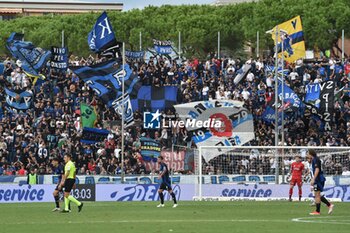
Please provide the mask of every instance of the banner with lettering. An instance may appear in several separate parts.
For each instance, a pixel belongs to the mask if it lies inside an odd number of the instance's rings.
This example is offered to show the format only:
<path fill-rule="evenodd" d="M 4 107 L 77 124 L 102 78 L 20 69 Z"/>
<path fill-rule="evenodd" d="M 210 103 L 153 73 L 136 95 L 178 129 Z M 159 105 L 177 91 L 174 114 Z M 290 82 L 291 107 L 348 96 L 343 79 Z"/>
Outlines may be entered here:
<path fill-rule="evenodd" d="M 12 90 L 9 89 L 5 87 L 6 97 L 6 103 L 11 107 L 21 110 L 26 110 L 31 107 L 31 106 L 33 99 L 33 95 L 32 91 Z"/>
<path fill-rule="evenodd" d="M 57 47 L 53 46 L 52 45 L 51 50 L 52 55 L 50 64 L 51 68 L 57 69 L 59 70 L 66 71 L 68 67 L 68 48 L 66 47 Z"/>
<path fill-rule="evenodd" d="M 192 140 L 196 143 L 197 147 L 206 146 L 229 146 L 242 145 L 254 139 L 254 127 L 252 114 L 247 109 L 243 107 L 243 102 L 233 101 L 212 100 L 210 101 L 201 101 L 185 104 L 175 105 L 176 112 L 184 123 L 186 127 L 186 129 L 192 133 Z M 207 161 L 223 153 L 219 148 L 212 148 L 205 151 L 203 156 Z"/>
<path fill-rule="evenodd" d="M 126 50 L 125 52 L 125 56 L 130 59 L 140 60 L 144 58 L 145 54 L 145 51 L 132 51 Z"/>
<path fill-rule="evenodd" d="M 186 152 L 184 150 L 180 151 L 174 151 L 174 152 L 166 150 L 162 150 L 164 151 L 161 151 L 161 155 L 163 156 L 164 160 L 168 167 L 170 169 L 173 171 L 185 171 L 185 154 Z M 156 163 L 149 161 L 145 161 L 146 170 L 149 171 L 159 171 L 159 169 L 160 167 L 158 163 Z"/>
<path fill-rule="evenodd" d="M 334 110 L 335 90 L 335 84 L 333 80 L 329 80 L 321 83 L 320 84 L 308 85 L 306 87 L 305 104 L 308 109 L 310 109 L 312 113 L 318 116 L 324 122 L 324 128 L 327 132 L 332 130 L 331 123 L 332 125 L 332 118 Z"/>
<path fill-rule="evenodd" d="M 160 40 L 153 39 L 154 47 L 155 50 L 157 54 L 171 54 L 173 50 L 171 45 L 172 43 L 172 42 L 168 40 L 164 41 L 160 41 Z"/>
<path fill-rule="evenodd" d="M 154 139 L 143 137 L 140 138 L 141 146 L 141 154 L 144 160 L 147 161 L 151 161 L 156 162 L 158 157 L 160 156 L 161 149 L 161 145 L 160 142 Z"/>

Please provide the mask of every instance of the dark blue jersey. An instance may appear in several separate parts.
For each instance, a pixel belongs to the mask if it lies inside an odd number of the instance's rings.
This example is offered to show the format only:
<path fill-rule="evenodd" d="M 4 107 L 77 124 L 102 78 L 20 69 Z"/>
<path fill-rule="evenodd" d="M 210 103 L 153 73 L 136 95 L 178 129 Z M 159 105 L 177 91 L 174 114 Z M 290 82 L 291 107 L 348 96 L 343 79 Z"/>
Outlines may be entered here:
<path fill-rule="evenodd" d="M 316 168 L 319 168 L 319 172 L 317 176 L 315 177 L 315 181 L 318 182 L 320 181 L 321 182 L 325 181 L 325 178 L 321 167 L 322 163 L 321 165 L 321 159 L 320 161 L 319 157 L 315 156 L 312 161 L 312 170 L 314 175 L 315 173 Z"/>
<path fill-rule="evenodd" d="M 54 175 L 58 175 L 59 183 L 62 179 L 62 174 L 64 174 L 64 167 L 61 165 L 56 166 L 58 167 L 53 167 L 52 170 L 52 174 Z"/>
<path fill-rule="evenodd" d="M 170 184 L 169 170 L 168 169 L 167 165 L 164 163 L 160 163 L 160 173 L 161 173 L 165 172 L 164 173 L 162 177 L 162 182 L 165 183 Z"/>

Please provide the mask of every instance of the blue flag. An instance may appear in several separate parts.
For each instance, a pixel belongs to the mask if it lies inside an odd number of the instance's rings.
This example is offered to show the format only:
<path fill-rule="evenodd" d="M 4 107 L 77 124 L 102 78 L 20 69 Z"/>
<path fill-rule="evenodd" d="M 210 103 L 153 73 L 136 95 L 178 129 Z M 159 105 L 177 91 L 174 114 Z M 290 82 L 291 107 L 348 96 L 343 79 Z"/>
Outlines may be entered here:
<path fill-rule="evenodd" d="M 262 118 L 266 123 L 273 124 L 271 123 L 275 124 L 275 109 L 270 106 L 267 106 L 265 110 L 262 115 Z M 278 124 L 280 125 L 282 122 L 281 112 L 279 112 L 278 115 Z"/>
<path fill-rule="evenodd" d="M 51 62 L 50 64 L 51 68 L 58 69 L 56 70 L 66 71 L 68 67 L 68 48 L 66 47 L 56 47 L 52 46 L 51 50 L 52 54 Z"/>
<path fill-rule="evenodd" d="M 110 60 L 108 61 L 91 66 L 79 67 L 70 67 L 76 75 L 89 85 L 97 94 L 107 106 L 113 108 L 118 114 L 122 114 L 123 104 L 124 106 L 124 121 L 126 122 L 126 126 L 133 124 L 133 110 L 131 107 L 131 103 L 130 99 L 136 97 L 141 84 L 137 75 L 133 73 L 133 72 L 128 64 L 125 64 L 124 71 L 122 65 L 117 69 L 115 60 Z M 124 78 L 124 85 L 125 89 L 124 98 L 122 96 L 122 82 Z"/>
<path fill-rule="evenodd" d="M 321 107 L 320 106 L 320 93 L 321 91 L 320 84 L 316 83 L 317 84 L 310 84 L 306 85 L 305 89 L 306 93 L 305 98 L 305 103 L 311 104 L 317 108 Z"/>
<path fill-rule="evenodd" d="M 103 12 L 99 17 L 96 22 L 92 30 L 88 35 L 88 43 L 90 50 L 94 51 L 95 52 L 100 52 L 105 50 L 115 45 L 116 44 L 116 40 L 114 32 L 111 24 L 106 12 Z"/>
<path fill-rule="evenodd" d="M 12 33 L 8 39 L 6 46 L 14 57 L 22 62 L 22 68 L 27 72 L 37 75 L 40 70 L 44 67 L 51 56 L 51 51 L 46 51 L 33 45 L 32 42 L 22 41 L 24 34 Z"/>
<path fill-rule="evenodd" d="M 33 100 L 33 93 L 29 91 L 17 91 L 11 90 L 5 87 L 5 91 L 7 95 L 6 97 L 6 101 L 9 106 L 20 110 L 24 110 L 29 109 Z"/>
<path fill-rule="evenodd" d="M 153 41 L 154 43 L 154 48 L 157 54 L 171 54 L 173 50 L 171 45 L 171 41 L 162 41 L 154 39 Z"/>
<path fill-rule="evenodd" d="M 89 85 L 97 94 L 104 102 L 108 107 L 112 107 L 112 103 L 122 95 L 122 80 L 124 77 L 124 82 L 125 92 L 132 95 L 136 92 L 132 90 L 137 87 L 136 83 L 137 84 L 139 80 L 136 74 L 133 73 L 129 65 L 125 63 L 125 74 L 121 65 L 118 69 L 116 66 L 116 60 L 110 60 L 108 61 L 91 66 L 77 67 L 70 67 L 77 76 Z"/>
<path fill-rule="evenodd" d="M 149 110 L 153 111 L 162 110 L 173 107 L 177 102 L 177 87 L 175 86 L 153 87 L 155 86 L 142 86 L 138 91 L 137 96 L 136 98 L 132 98 L 131 101 L 132 107 L 134 110 L 138 110 L 142 111 Z"/>
<path fill-rule="evenodd" d="M 298 108 L 302 107 L 302 103 L 300 99 L 296 93 L 288 86 L 284 84 L 284 102 L 288 104 L 291 107 Z M 279 98 L 281 99 L 282 95 L 282 84 L 279 84 L 278 89 Z"/>

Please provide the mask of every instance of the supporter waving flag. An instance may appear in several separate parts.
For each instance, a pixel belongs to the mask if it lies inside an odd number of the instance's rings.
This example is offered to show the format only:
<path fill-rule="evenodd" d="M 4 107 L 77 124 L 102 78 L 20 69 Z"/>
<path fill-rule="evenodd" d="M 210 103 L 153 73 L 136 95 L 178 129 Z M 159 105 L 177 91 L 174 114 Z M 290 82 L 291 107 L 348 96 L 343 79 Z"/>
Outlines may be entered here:
<path fill-rule="evenodd" d="M 285 22 L 278 25 L 268 32 L 272 34 L 272 38 L 275 42 L 275 44 L 278 43 L 278 56 L 281 57 L 282 55 L 282 42 L 283 46 L 284 56 L 285 60 L 289 62 L 294 62 L 300 58 L 304 58 L 306 54 L 305 47 L 305 43 L 303 30 L 300 16 L 297 16 Z M 277 27 L 279 32 L 278 40 L 276 43 L 276 31 Z"/>
<path fill-rule="evenodd" d="M 88 43 L 90 50 L 91 50 L 96 53 L 101 53 L 102 56 L 111 57 L 121 57 L 120 51 L 121 45 L 121 43 L 116 40 L 115 34 L 113 30 L 112 25 L 108 17 L 106 12 L 103 12 L 99 17 L 96 22 L 93 28 L 88 35 Z"/>
<path fill-rule="evenodd" d="M 31 106 L 33 99 L 33 93 L 30 91 L 15 90 L 11 90 L 7 88 L 5 88 L 6 96 L 6 101 L 9 106 L 20 110 L 27 110 Z"/>
<path fill-rule="evenodd" d="M 24 35 L 17 33 L 12 33 L 7 41 L 6 46 L 14 57 L 22 62 L 22 68 L 27 72 L 34 75 L 38 75 L 38 72 L 44 67 L 51 56 L 51 51 L 46 51 L 33 45 L 32 42 L 27 41 L 23 41 Z"/>
<path fill-rule="evenodd" d="M 122 114 L 122 101 L 124 100 L 125 121 L 127 125 L 131 124 L 133 121 L 133 112 L 130 101 L 130 98 L 137 95 L 137 92 L 141 85 L 137 76 L 132 70 L 128 64 L 125 64 L 124 71 L 122 66 L 117 67 L 116 60 L 112 60 L 114 59 L 108 61 L 91 66 L 75 67 L 70 67 L 76 75 L 90 86 L 97 94 L 108 107 L 112 107 L 117 113 Z M 124 98 L 122 98 L 122 82 L 124 78 L 124 85 L 125 89 Z"/>

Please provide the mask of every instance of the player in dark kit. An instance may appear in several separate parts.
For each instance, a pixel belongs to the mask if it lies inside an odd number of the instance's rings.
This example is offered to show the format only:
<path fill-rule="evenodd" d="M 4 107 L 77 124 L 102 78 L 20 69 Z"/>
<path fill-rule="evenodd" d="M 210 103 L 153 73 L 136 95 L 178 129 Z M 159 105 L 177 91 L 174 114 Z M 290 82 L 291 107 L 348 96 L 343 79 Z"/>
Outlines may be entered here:
<path fill-rule="evenodd" d="M 158 192 L 161 202 L 157 207 L 164 207 L 164 196 L 163 191 L 166 190 L 167 190 L 172 197 L 172 198 L 174 202 L 173 208 L 176 208 L 177 206 L 177 202 L 176 197 L 172 190 L 170 177 L 169 176 L 169 171 L 167 166 L 164 162 L 164 158 L 161 156 L 158 157 L 158 162 L 160 165 L 160 173 L 158 178 L 161 179 L 161 184 L 158 190 Z"/>
<path fill-rule="evenodd" d="M 310 149 L 308 152 L 308 156 L 312 156 L 312 170 L 314 175 L 310 185 L 314 187 L 315 195 L 316 211 L 315 211 L 309 214 L 312 215 L 320 215 L 320 211 L 321 201 L 327 205 L 329 210 L 328 209 L 328 214 L 332 214 L 334 205 L 329 202 L 323 195 L 321 197 L 321 193 L 323 190 L 326 179 L 323 173 L 321 166 L 321 161 L 314 150 Z"/>
<path fill-rule="evenodd" d="M 53 193 L 53 194 L 55 201 L 56 207 L 52 210 L 53 212 L 60 211 L 59 198 L 59 194 L 61 191 L 63 195 L 63 191 L 61 186 L 60 188 L 60 184 L 62 179 L 62 174 L 64 174 L 64 170 L 63 166 L 59 164 L 59 160 L 56 158 L 55 157 L 52 161 L 52 174 L 54 175 L 58 175 L 58 183 Z M 69 208 L 70 210 L 70 207 Z"/>
<path fill-rule="evenodd" d="M 301 161 L 301 156 L 297 155 L 295 158 L 295 162 L 292 163 L 291 167 L 291 171 L 292 177 L 290 183 L 289 197 L 289 201 L 292 201 L 293 189 L 296 184 L 298 186 L 299 196 L 299 201 L 301 201 L 302 193 L 302 177 L 304 168 L 304 164 Z"/>

